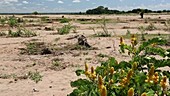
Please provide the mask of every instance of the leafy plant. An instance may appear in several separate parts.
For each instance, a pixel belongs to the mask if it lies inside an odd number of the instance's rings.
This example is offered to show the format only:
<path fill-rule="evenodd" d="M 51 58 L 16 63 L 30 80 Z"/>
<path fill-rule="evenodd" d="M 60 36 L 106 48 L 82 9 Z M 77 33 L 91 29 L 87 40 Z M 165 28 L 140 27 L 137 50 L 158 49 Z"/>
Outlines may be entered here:
<path fill-rule="evenodd" d="M 69 25 L 64 25 L 63 27 L 58 29 L 58 33 L 61 35 L 68 34 L 71 30 L 71 29 L 74 27 L 70 25 L 72 24 L 67 24 Z"/>
<path fill-rule="evenodd" d="M 5 25 L 6 19 L 4 18 L 0 18 L 0 22 L 2 25 L 3 27 Z"/>
<path fill-rule="evenodd" d="M 69 23 L 70 21 L 70 20 L 66 18 L 62 18 L 60 21 L 60 23 Z"/>
<path fill-rule="evenodd" d="M 19 26 L 16 32 L 14 32 L 11 30 L 8 31 L 8 36 L 11 37 L 30 37 L 37 36 L 36 33 L 29 30 L 25 28 L 21 28 Z"/>
<path fill-rule="evenodd" d="M 170 59 L 166 59 L 170 57 L 169 51 L 170 53 L 170 49 L 165 49 L 160 46 L 162 46 L 167 42 L 161 38 L 157 38 L 149 39 L 149 40 L 142 43 L 138 43 L 136 38 L 133 34 L 131 38 L 131 43 L 130 45 L 126 44 L 121 36 L 120 41 L 120 52 L 124 54 L 127 50 L 129 56 L 131 57 L 131 61 L 121 61 L 118 63 L 116 59 L 113 57 L 109 57 L 109 58 L 106 62 L 102 62 L 101 65 L 96 67 L 97 68 L 91 67 L 91 71 L 89 71 L 89 65 L 85 63 L 85 70 L 77 70 L 76 72 L 77 76 L 84 75 L 88 78 L 80 79 L 71 82 L 71 86 L 75 88 L 72 93 L 69 94 L 69 96 L 155 96 L 153 95 L 162 96 L 170 96 L 170 90 L 167 88 L 169 87 L 168 78 L 170 78 L 169 72 L 158 69 L 161 67 L 169 66 L 170 68 L 169 62 L 170 64 Z M 150 55 L 150 51 L 151 52 L 162 57 L 162 58 L 158 59 L 152 55 Z"/>
<path fill-rule="evenodd" d="M 42 81 L 42 77 L 44 76 L 40 75 L 41 74 L 37 71 L 35 72 L 31 72 L 31 70 L 28 74 L 29 78 L 35 82 L 38 83 L 40 81 Z"/>
<path fill-rule="evenodd" d="M 8 21 L 8 25 L 13 28 L 14 27 L 18 26 L 18 21 L 16 17 L 12 16 L 13 17 L 10 17 Z"/>

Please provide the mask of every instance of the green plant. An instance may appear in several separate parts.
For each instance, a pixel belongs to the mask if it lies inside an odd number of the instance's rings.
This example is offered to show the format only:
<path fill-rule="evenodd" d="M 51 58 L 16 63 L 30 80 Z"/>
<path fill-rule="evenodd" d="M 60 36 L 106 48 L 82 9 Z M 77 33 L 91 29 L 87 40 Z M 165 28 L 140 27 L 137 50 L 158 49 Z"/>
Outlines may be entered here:
<path fill-rule="evenodd" d="M 32 14 L 36 15 L 40 14 L 36 11 L 35 10 Z"/>
<path fill-rule="evenodd" d="M 12 30 L 9 30 L 8 32 L 8 36 L 11 37 L 30 37 L 37 36 L 36 33 L 29 30 L 25 28 L 21 28 L 19 26 L 16 32 L 12 32 Z"/>
<path fill-rule="evenodd" d="M 18 26 L 18 21 L 16 17 L 13 16 L 9 18 L 8 21 L 8 25 L 13 28 L 14 27 Z"/>
<path fill-rule="evenodd" d="M 96 32 L 94 28 L 91 29 L 95 32 L 95 36 L 100 37 L 110 37 L 111 35 L 112 34 L 108 31 L 106 23 L 107 20 L 104 18 L 103 17 L 103 21 L 101 25 L 102 31 L 100 32 Z"/>
<path fill-rule="evenodd" d="M 79 76 L 83 74 L 88 78 L 80 79 L 71 82 L 71 86 L 75 88 L 72 93 L 69 94 L 69 96 L 156 96 L 154 95 L 161 96 L 170 96 L 170 89 L 166 89 L 169 87 L 168 79 L 166 78 L 170 78 L 169 72 L 168 71 L 164 71 L 159 69 L 161 67 L 169 66 L 170 68 L 169 62 L 170 64 L 170 59 L 166 59 L 170 57 L 170 49 L 165 49 L 160 46 L 162 46 L 167 42 L 161 38 L 157 38 L 149 39 L 149 40 L 142 43 L 141 44 L 137 42 L 137 40 L 134 35 L 133 35 L 131 39 L 131 44 L 129 45 L 124 42 L 122 36 L 120 39 L 120 52 L 124 54 L 128 50 L 128 54 L 131 58 L 131 60 L 127 61 L 121 61 L 118 63 L 116 59 L 113 57 L 109 57 L 109 58 L 106 62 L 102 62 L 101 65 L 96 67 L 97 68 L 91 67 L 91 71 L 89 71 L 89 65 L 85 63 L 85 70 L 77 70 L 76 72 L 77 76 Z M 152 55 L 150 55 L 150 51 L 151 52 L 162 57 L 158 59 Z"/>
<path fill-rule="evenodd" d="M 70 20 L 66 18 L 62 18 L 60 21 L 60 23 L 69 23 L 70 21 Z"/>
<path fill-rule="evenodd" d="M 71 29 L 74 27 L 70 25 L 72 24 L 67 24 L 69 25 L 64 25 L 63 27 L 58 29 L 58 33 L 61 35 L 68 34 L 71 30 Z"/>
<path fill-rule="evenodd" d="M 44 76 L 40 75 L 41 74 L 37 71 L 35 72 L 31 72 L 31 70 L 28 74 L 29 78 L 30 79 L 37 83 L 40 81 L 42 81 L 42 77 Z"/>
<path fill-rule="evenodd" d="M 2 25 L 3 27 L 5 25 L 6 21 L 6 19 L 5 18 L 2 18 L 1 17 L 0 22 Z"/>
<path fill-rule="evenodd" d="M 127 30 L 126 35 L 128 37 L 132 36 L 131 35 L 131 34 L 130 30 Z"/>
<path fill-rule="evenodd" d="M 51 64 L 50 69 L 55 70 L 59 69 L 60 65 L 60 63 L 58 59 L 54 59 L 52 62 L 52 66 Z"/>
<path fill-rule="evenodd" d="M 145 37 L 144 31 L 145 33 L 146 28 L 142 27 L 144 26 L 139 26 L 141 27 L 138 27 L 138 29 L 141 33 L 141 40 L 144 41 L 146 40 Z"/>

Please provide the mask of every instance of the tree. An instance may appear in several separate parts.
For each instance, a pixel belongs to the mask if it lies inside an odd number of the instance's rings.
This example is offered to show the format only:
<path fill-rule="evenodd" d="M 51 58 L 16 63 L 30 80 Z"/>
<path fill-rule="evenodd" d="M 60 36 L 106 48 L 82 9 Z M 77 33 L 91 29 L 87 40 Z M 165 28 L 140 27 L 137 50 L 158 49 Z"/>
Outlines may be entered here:
<path fill-rule="evenodd" d="M 32 14 L 36 15 L 40 14 L 36 11 L 35 10 Z"/>

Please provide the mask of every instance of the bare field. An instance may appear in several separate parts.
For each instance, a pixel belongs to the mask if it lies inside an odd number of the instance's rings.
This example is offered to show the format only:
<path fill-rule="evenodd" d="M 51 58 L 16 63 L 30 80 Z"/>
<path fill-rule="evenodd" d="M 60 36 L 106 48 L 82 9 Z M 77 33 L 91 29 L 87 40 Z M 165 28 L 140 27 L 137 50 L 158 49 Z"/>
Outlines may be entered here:
<path fill-rule="evenodd" d="M 99 55 L 107 55 L 115 57 L 118 60 L 129 60 L 129 56 L 119 53 L 119 37 L 122 36 L 128 38 L 128 34 L 141 34 L 139 27 L 142 26 L 148 29 L 143 32 L 146 34 L 146 39 L 156 36 L 161 35 L 166 38 L 170 33 L 165 25 L 166 21 L 170 21 L 170 15 L 145 15 L 144 19 L 140 19 L 139 15 L 28 15 L 30 16 L 22 15 L 15 15 L 15 17 L 23 19 L 23 22 L 19 23 L 20 27 L 36 33 L 36 36 L 28 36 L 28 35 L 13 37 L 14 34 L 9 36 L 9 29 L 13 31 L 17 31 L 18 27 L 11 28 L 8 24 L 0 25 L 0 32 L 7 34 L 0 37 L 0 96 L 65 96 L 73 90 L 70 85 L 70 81 L 76 80 L 75 69 L 84 69 L 84 63 L 86 62 L 92 66 L 96 66 L 102 61 L 108 58 L 103 58 Z M 74 27 L 70 31 L 70 32 L 62 35 L 58 34 L 58 30 L 62 28 L 64 25 L 68 25 L 68 22 L 61 24 L 62 16 L 69 20 L 69 24 Z M 87 42 L 92 46 L 92 49 L 84 48 L 77 45 L 77 35 L 83 35 L 87 38 Z M 42 75 L 42 81 L 36 83 L 30 79 L 30 74 L 35 73 Z M 110 36 L 108 37 L 104 37 L 98 36 L 98 33 L 103 32 L 103 20 L 105 20 L 106 25 L 105 27 Z M 10 17 L 2 15 L 1 18 Z M 130 40 L 126 39 L 125 42 L 128 41 Z M 38 79 L 41 77 L 37 77 Z"/>

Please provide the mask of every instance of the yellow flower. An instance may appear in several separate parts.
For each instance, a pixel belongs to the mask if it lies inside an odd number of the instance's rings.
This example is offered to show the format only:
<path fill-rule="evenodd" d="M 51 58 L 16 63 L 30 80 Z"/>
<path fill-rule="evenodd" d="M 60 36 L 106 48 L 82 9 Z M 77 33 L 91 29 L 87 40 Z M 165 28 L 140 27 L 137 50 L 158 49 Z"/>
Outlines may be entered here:
<path fill-rule="evenodd" d="M 138 45 L 137 44 L 137 39 L 134 34 L 131 36 L 131 42 L 132 46 Z"/>
<path fill-rule="evenodd" d="M 128 91 L 128 96 L 134 96 L 134 89 L 132 88 L 131 87 Z"/>
<path fill-rule="evenodd" d="M 88 71 L 88 64 L 86 62 L 85 67 L 85 71 Z"/>
<path fill-rule="evenodd" d="M 144 92 L 144 94 L 143 92 L 141 96 L 146 96 L 148 95 Z"/>
<path fill-rule="evenodd" d="M 85 64 L 85 75 L 88 77 L 90 77 L 90 72 L 88 70 L 88 64 Z"/>
<path fill-rule="evenodd" d="M 129 71 L 127 75 L 127 78 L 128 80 L 132 77 L 133 73 L 132 69 L 130 70 Z"/>
<path fill-rule="evenodd" d="M 157 45 L 156 43 L 152 43 L 151 46 L 154 47 Z"/>
<path fill-rule="evenodd" d="M 90 78 L 93 80 L 97 77 L 95 72 L 94 67 L 91 67 L 91 74 Z"/>
<path fill-rule="evenodd" d="M 167 78 L 168 77 L 164 76 L 161 81 L 160 84 L 164 91 L 166 89 L 167 85 Z"/>
<path fill-rule="evenodd" d="M 110 72 L 111 75 L 115 74 L 114 73 L 114 67 L 111 67 Z"/>
<path fill-rule="evenodd" d="M 103 86 L 103 81 L 102 76 L 99 76 L 98 79 L 98 85 L 100 91 L 104 85 Z"/>
<path fill-rule="evenodd" d="M 102 86 L 101 96 L 107 96 L 107 90 L 105 86 L 103 88 Z"/>
<path fill-rule="evenodd" d="M 124 45 L 123 37 L 120 37 L 120 45 Z"/>
<path fill-rule="evenodd" d="M 155 73 L 153 77 L 154 84 L 158 84 L 159 79 L 158 72 L 155 72 Z"/>
<path fill-rule="evenodd" d="M 154 69 L 155 69 L 153 65 L 149 71 L 147 78 L 148 79 L 144 81 L 147 82 L 152 83 L 152 82 L 154 75 Z"/>

